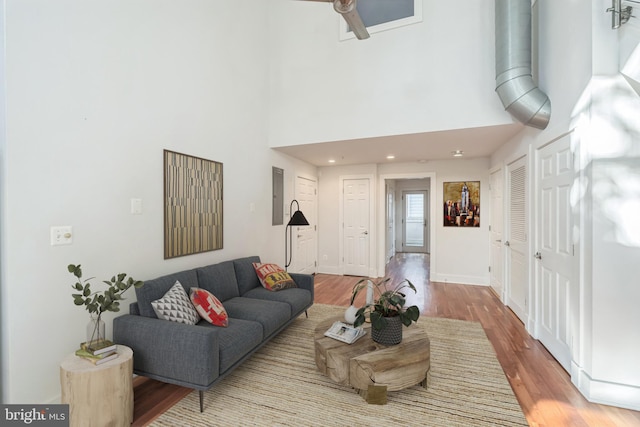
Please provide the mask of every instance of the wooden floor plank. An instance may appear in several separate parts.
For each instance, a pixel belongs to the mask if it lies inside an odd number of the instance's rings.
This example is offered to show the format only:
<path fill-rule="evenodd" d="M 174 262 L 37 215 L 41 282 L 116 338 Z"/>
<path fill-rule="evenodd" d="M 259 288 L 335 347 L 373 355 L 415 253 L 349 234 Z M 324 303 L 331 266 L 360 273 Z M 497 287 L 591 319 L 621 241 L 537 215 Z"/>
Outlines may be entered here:
<path fill-rule="evenodd" d="M 543 346 L 526 332 L 522 323 L 509 308 L 503 305 L 489 287 L 429 282 L 429 256 L 421 254 L 397 254 L 388 265 L 387 274 L 396 283 L 408 277 L 419 289 L 418 295 L 408 295 L 408 303 L 419 305 L 422 315 L 480 322 L 496 353 L 498 359 L 531 426 L 545 426 L 627 427 L 640 426 L 640 412 L 622 409 L 588 402 L 572 384 L 569 376 Z M 137 377 L 134 381 L 134 426 L 146 426 L 192 390 Z M 317 274 L 315 278 L 315 303 L 348 306 L 353 285 L 358 281 L 359 277 Z M 356 302 L 361 305 L 365 296 L 362 292 Z"/>

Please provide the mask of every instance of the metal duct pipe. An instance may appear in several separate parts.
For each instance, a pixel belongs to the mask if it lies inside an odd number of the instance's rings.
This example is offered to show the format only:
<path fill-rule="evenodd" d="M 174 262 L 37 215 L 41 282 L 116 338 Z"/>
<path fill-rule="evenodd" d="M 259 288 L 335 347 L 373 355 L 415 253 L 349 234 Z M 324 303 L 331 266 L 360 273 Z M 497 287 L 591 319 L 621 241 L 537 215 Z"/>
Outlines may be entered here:
<path fill-rule="evenodd" d="M 531 0 L 495 0 L 495 28 L 496 66 L 496 91 L 507 111 L 514 117 L 526 125 L 542 129 L 546 128 L 550 119 L 551 105 L 548 96 L 537 87 L 533 81 L 531 67 Z"/>

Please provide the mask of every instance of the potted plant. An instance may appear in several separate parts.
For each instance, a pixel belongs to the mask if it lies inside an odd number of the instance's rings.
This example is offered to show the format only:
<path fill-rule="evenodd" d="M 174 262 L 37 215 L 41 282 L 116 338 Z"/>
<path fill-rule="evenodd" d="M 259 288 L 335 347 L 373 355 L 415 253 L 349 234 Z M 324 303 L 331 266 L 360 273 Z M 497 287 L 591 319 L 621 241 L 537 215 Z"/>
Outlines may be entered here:
<path fill-rule="evenodd" d="M 122 294 L 132 287 L 138 288 L 144 285 L 144 283 L 127 276 L 124 272 L 112 277 L 109 281 L 102 281 L 109 287 L 103 292 L 98 291 L 92 292 L 90 280 L 94 279 L 93 277 L 88 279 L 82 280 L 82 274 L 81 265 L 75 265 L 71 264 L 66 268 L 77 278 L 77 282 L 71 287 L 80 293 L 73 293 L 74 304 L 80 306 L 84 305 L 86 309 L 92 317 L 90 322 L 87 327 L 87 342 L 90 347 L 92 343 L 97 343 L 101 340 L 105 340 L 104 323 L 101 318 L 102 314 L 107 311 L 116 312 L 120 310 L 120 301 L 123 300 Z"/>
<path fill-rule="evenodd" d="M 402 325 L 410 326 L 412 322 L 417 322 L 420 313 L 416 304 L 405 308 L 406 296 L 402 291 L 407 288 L 417 292 L 415 287 L 407 278 L 394 287 L 389 286 L 391 278 L 386 278 L 376 282 L 366 279 L 362 279 L 355 284 L 352 293 L 351 306 L 361 290 L 368 288 L 373 288 L 374 294 L 373 302 L 362 307 L 357 311 L 354 326 L 357 327 L 363 324 L 368 316 L 371 322 L 371 332 L 373 340 L 382 344 L 389 345 L 399 344 L 402 339 Z"/>

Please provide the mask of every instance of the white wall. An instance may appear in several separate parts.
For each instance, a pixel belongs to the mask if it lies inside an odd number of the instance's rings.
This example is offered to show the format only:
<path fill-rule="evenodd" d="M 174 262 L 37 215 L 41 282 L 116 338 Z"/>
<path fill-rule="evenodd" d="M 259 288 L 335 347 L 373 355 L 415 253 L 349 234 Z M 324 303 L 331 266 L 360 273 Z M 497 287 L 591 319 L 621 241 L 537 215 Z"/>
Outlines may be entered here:
<path fill-rule="evenodd" d="M 638 410 L 640 405 L 640 367 L 637 362 L 637 355 L 640 351 L 640 313 L 637 309 L 637 303 L 640 299 L 640 289 L 637 285 L 640 274 L 640 227 L 634 217 L 628 214 L 640 208 L 640 124 L 637 119 L 640 115 L 640 98 L 621 75 L 594 77 L 590 85 L 588 110 L 580 115 L 577 139 L 580 145 L 583 172 L 584 204 L 590 211 L 585 221 L 588 227 L 585 231 L 591 246 L 585 246 L 588 261 L 580 267 L 584 274 L 583 286 L 586 301 L 584 313 L 586 340 L 590 345 L 583 354 L 583 365 L 576 367 L 576 382 L 590 399 L 607 404 L 622 405 Z"/>
<path fill-rule="evenodd" d="M 272 104 L 269 143 L 274 147 L 359 138 L 407 134 L 482 126 L 509 124 L 513 122 L 495 94 L 494 29 L 494 9 L 492 0 L 460 0 L 453 5 L 449 2 L 423 1 L 423 22 L 379 33 L 366 40 L 338 41 L 338 25 L 340 17 L 328 2 L 274 1 L 270 6 L 273 39 L 272 98 L 278 101 Z"/>
<path fill-rule="evenodd" d="M 6 2 L 6 96 L 7 136 L 1 152 L 2 164 L 2 343 L 3 403 L 54 403 L 59 395 L 58 363 L 83 341 L 88 315 L 84 309 L 73 305 L 71 293 L 72 276 L 65 271 L 68 263 L 82 263 L 86 277 L 96 276 L 100 281 L 122 271 L 143 280 L 182 269 L 255 253 L 265 260 L 280 262 L 283 252 L 283 226 L 271 227 L 271 167 L 282 167 L 290 179 L 297 171 L 315 176 L 314 168 L 267 149 L 268 46 L 265 38 L 257 38 L 247 28 L 266 34 L 268 3 L 261 0 L 241 0 L 224 4 L 202 0 L 184 3 L 167 0 L 57 1 L 38 0 Z M 224 163 L 224 250 L 163 261 L 163 190 L 162 149 L 170 149 Z M 49 226 L 73 225 L 73 245 L 50 247 Z M 143 199 L 143 215 L 129 214 L 132 197 Z M 292 180 L 285 183 L 285 198 L 293 196 Z M 106 316 L 109 337 L 112 316 Z M 130 290 L 126 303 L 136 297 Z"/>

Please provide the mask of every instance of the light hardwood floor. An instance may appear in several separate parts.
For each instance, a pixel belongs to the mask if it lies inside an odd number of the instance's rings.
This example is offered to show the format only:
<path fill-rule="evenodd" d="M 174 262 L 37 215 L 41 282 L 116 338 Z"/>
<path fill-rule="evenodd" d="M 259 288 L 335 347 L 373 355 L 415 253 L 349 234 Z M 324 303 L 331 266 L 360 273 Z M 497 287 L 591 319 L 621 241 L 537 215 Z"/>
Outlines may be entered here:
<path fill-rule="evenodd" d="M 517 317 L 501 303 L 489 287 L 429 282 L 429 256 L 420 254 L 398 254 L 389 264 L 387 273 L 395 282 L 407 278 L 419 288 L 417 295 L 408 295 L 410 304 L 419 305 L 422 315 L 480 322 L 493 346 L 497 356 L 528 421 L 531 426 L 573 426 L 613 427 L 640 426 L 640 412 L 589 403 L 572 384 L 569 376 L 541 344 L 530 337 Z M 189 393 L 191 390 L 139 377 L 134 380 L 134 426 L 145 426 Z M 348 306 L 352 287 L 358 281 L 358 277 L 318 274 L 315 278 L 315 303 Z"/>

